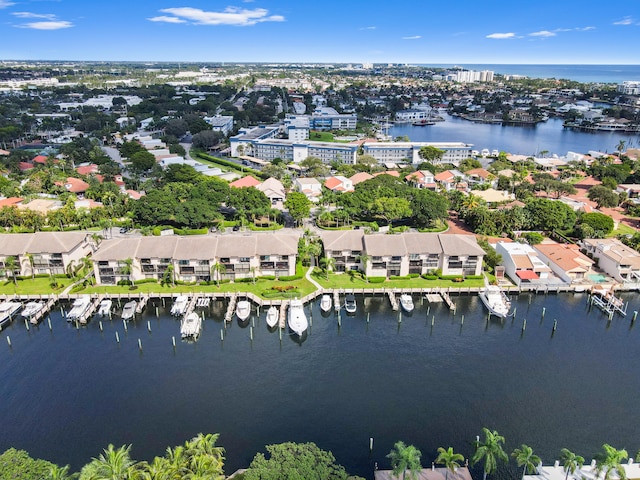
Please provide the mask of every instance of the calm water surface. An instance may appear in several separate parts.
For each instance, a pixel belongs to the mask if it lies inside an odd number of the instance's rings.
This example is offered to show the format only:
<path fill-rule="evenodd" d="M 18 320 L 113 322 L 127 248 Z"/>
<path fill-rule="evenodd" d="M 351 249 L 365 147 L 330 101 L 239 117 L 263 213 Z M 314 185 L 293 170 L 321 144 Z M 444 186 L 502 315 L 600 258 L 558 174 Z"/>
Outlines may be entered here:
<path fill-rule="evenodd" d="M 486 313 L 477 297 L 455 297 L 459 312 L 454 316 L 441 305 L 422 304 L 415 294 L 416 310 L 410 317 L 391 311 L 387 298 L 358 298 L 358 315 L 351 317 L 342 314 L 340 329 L 333 313 L 324 318 L 314 303 L 312 332 L 301 342 L 268 330 L 263 315 L 254 311 L 254 340 L 250 341 L 250 328 L 234 322 L 227 328 L 224 343 L 219 339 L 225 305 L 218 301 L 207 311 L 203 334 L 197 344 L 178 343 L 174 352 L 170 337 L 179 335 L 179 324 L 159 302 L 159 319 L 153 305 L 124 332 L 121 320 L 105 320 L 102 334 L 96 319 L 80 331 L 65 323 L 57 309 L 52 314 L 53 333 L 45 324 L 28 331 L 16 320 L 0 336 L 10 335 L 13 347 L 9 350 L 4 337 L 0 346 L 0 452 L 12 446 L 28 450 L 34 456 L 79 468 L 109 444 L 133 444 L 132 456 L 140 460 L 163 454 L 166 446 L 179 444 L 199 432 L 220 432 L 220 444 L 227 448 L 226 473 L 246 465 L 267 444 L 288 441 L 313 441 L 332 452 L 348 471 L 370 478 L 374 462 L 387 468 L 386 454 L 398 439 L 417 446 L 423 453 L 424 466 L 434 460 L 438 446 L 452 446 L 466 456 L 472 455 L 472 442 L 485 425 L 506 436 L 508 452 L 526 442 L 547 462 L 552 462 L 564 446 L 590 459 L 605 441 L 634 453 L 640 446 L 637 400 L 640 396 L 640 326 L 618 316 L 610 324 L 598 310 L 588 311 L 585 295 L 516 296 L 516 319 L 486 321 Z M 640 309 L 640 296 L 631 294 L 629 311 Z M 368 437 L 376 438 L 372 455 L 368 450 Z M 552 335 L 553 319 L 558 319 L 558 330 Z M 506 468 L 498 478 L 512 478 Z M 520 327 L 526 317 L 527 327 L 523 335 Z M 143 352 L 138 351 L 137 338 L 142 340 Z M 115 342 L 115 332 L 119 332 L 121 344 Z"/>

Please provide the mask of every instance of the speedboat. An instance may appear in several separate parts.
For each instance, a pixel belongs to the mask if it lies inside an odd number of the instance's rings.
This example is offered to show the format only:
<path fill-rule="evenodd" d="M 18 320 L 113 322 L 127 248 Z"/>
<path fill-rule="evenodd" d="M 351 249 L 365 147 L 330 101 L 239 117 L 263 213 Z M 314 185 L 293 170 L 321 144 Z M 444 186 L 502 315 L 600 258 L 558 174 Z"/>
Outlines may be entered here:
<path fill-rule="evenodd" d="M 195 312 L 191 312 L 182 318 L 180 332 L 182 339 L 190 339 L 197 340 L 200 334 L 202 325 L 202 320 L 200 316 Z"/>
<path fill-rule="evenodd" d="M 354 294 L 347 294 L 345 297 L 345 309 L 347 313 L 355 313 L 357 309 L 357 306 Z"/>
<path fill-rule="evenodd" d="M 411 295 L 407 294 L 402 294 L 400 297 L 400 303 L 402 308 L 408 313 L 412 312 L 414 309 L 414 304 Z"/>
<path fill-rule="evenodd" d="M 86 313 L 89 308 L 91 304 L 91 299 L 88 295 L 77 298 L 73 303 L 72 307 L 67 316 L 67 321 L 78 320 Z"/>
<path fill-rule="evenodd" d="M 279 314 L 278 309 L 274 306 L 270 306 L 270 307 L 267 312 L 266 317 L 266 322 L 269 328 L 273 328 L 277 325 L 279 318 Z"/>
<path fill-rule="evenodd" d="M 124 320 L 129 320 L 133 318 L 135 314 L 137 305 L 137 302 L 134 300 L 128 301 L 130 302 L 125 303 L 121 314 L 121 318 Z"/>
<path fill-rule="evenodd" d="M 332 306 L 332 299 L 330 295 L 328 294 L 323 294 L 321 298 L 320 305 L 321 310 L 324 312 L 329 312 Z"/>
<path fill-rule="evenodd" d="M 188 305 L 189 299 L 187 295 L 180 295 L 176 297 L 176 298 L 172 306 L 170 313 L 174 316 L 178 316 L 183 315 Z"/>
<path fill-rule="evenodd" d="M 297 299 L 292 299 L 289 305 L 288 314 L 288 318 L 289 328 L 295 333 L 301 337 L 308 327 L 308 321 L 304 312 L 304 308 L 302 300 Z"/>
<path fill-rule="evenodd" d="M 37 313 L 41 311 L 44 306 L 44 302 L 34 301 L 30 301 L 25 304 L 20 315 L 24 318 L 28 318 L 31 323 L 36 323 L 35 318 L 34 318 Z"/>
<path fill-rule="evenodd" d="M 112 304 L 112 300 L 110 299 L 104 299 L 99 303 L 98 314 L 101 316 L 109 316 L 111 312 Z"/>
<path fill-rule="evenodd" d="M 501 290 L 499 286 L 493 285 L 486 285 L 479 293 L 479 297 L 491 314 L 503 318 L 509 314 L 510 307 L 511 305 L 509 300 L 505 293 Z"/>
<path fill-rule="evenodd" d="M 241 322 L 247 320 L 251 312 L 251 306 L 249 301 L 245 300 L 241 300 L 237 302 L 236 311 L 236 315 Z"/>
<path fill-rule="evenodd" d="M 22 305 L 18 302 L 9 301 L 5 301 L 0 304 L 0 328 L 6 324 L 6 323 L 10 322 L 13 316 Z"/>

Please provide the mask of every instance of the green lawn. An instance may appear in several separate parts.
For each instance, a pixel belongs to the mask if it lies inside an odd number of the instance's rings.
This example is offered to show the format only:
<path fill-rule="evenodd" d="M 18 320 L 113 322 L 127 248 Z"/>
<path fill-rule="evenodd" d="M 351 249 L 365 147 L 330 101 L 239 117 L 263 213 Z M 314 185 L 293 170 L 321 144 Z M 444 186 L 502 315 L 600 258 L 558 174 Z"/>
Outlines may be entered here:
<path fill-rule="evenodd" d="M 17 280 L 17 284 L 10 280 L 9 281 L 5 280 L 0 283 L 0 294 L 7 295 L 19 294 L 18 295 L 60 294 L 66 287 L 72 283 L 72 280 L 68 278 L 55 278 L 59 285 L 57 289 L 52 289 L 50 285 L 50 279 L 48 278 L 37 278 L 33 279 Z"/>
<path fill-rule="evenodd" d="M 316 141 L 326 142 L 339 143 L 349 143 L 348 141 L 340 140 L 335 140 L 333 133 L 324 131 L 310 131 L 309 136 L 309 140 Z"/>
<path fill-rule="evenodd" d="M 612 234 L 607 235 L 607 238 L 615 237 L 618 235 L 628 235 L 628 234 L 632 235 L 637 232 L 636 230 L 629 226 L 621 223 L 620 222 L 618 228 L 611 233 Z"/>

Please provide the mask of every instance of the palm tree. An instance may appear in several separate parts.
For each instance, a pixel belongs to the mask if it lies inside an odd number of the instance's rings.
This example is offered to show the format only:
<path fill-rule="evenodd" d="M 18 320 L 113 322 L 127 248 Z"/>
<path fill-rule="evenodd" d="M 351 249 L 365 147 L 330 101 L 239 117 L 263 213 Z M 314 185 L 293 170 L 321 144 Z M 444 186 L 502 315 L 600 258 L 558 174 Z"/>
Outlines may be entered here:
<path fill-rule="evenodd" d="M 62 467 L 55 465 L 53 465 L 47 478 L 47 480 L 72 480 L 78 477 L 78 473 L 69 474 L 69 465 Z"/>
<path fill-rule="evenodd" d="M 363 269 L 363 274 L 364 272 L 366 282 L 368 283 L 368 278 L 366 274 L 367 270 L 367 266 L 370 260 L 370 256 L 364 253 L 359 254 L 356 258 L 362 265 Z"/>
<path fill-rule="evenodd" d="M 498 460 L 500 460 L 506 463 L 508 460 L 508 455 L 503 451 L 503 446 L 505 439 L 496 430 L 492 431 L 486 428 L 482 428 L 485 435 L 484 442 L 476 441 L 476 450 L 472 458 L 472 465 L 484 460 L 484 469 L 483 480 L 486 480 L 487 475 L 495 472 L 497 468 Z"/>
<path fill-rule="evenodd" d="M 332 271 L 335 266 L 336 262 L 335 258 L 331 257 L 326 257 L 325 255 L 320 261 L 321 266 L 325 270 L 326 280 L 329 280 L 329 273 L 330 269 Z"/>
<path fill-rule="evenodd" d="M 5 271 L 7 276 L 7 278 L 10 274 L 15 285 L 17 285 L 17 279 L 15 274 L 16 264 L 16 258 L 13 256 L 7 256 L 4 261 Z"/>
<path fill-rule="evenodd" d="M 566 473 L 565 480 L 567 480 L 569 473 L 573 474 L 577 468 L 581 467 L 584 463 L 584 458 L 576 454 L 565 448 L 561 449 L 561 454 L 560 458 L 563 464 L 563 467 Z"/>
<path fill-rule="evenodd" d="M 34 258 L 33 254 L 27 253 L 25 253 L 24 256 L 27 261 L 29 265 L 32 279 L 32 281 L 35 277 L 34 262 Z"/>
<path fill-rule="evenodd" d="M 535 472 L 536 468 L 541 462 L 540 457 L 534 454 L 532 448 L 527 445 L 522 444 L 520 448 L 517 448 L 512 452 L 511 456 L 515 458 L 518 465 L 524 467 L 522 476 L 523 480 L 525 475 L 527 472 L 531 473 Z"/>
<path fill-rule="evenodd" d="M 225 265 L 221 263 L 216 261 L 211 268 L 211 274 L 218 287 L 220 286 L 220 281 L 222 276 L 226 271 L 226 267 Z"/>
<path fill-rule="evenodd" d="M 120 273 L 123 275 L 127 276 L 130 283 L 132 284 L 131 278 L 133 269 L 133 259 L 129 257 L 121 261 L 122 264 L 120 269 Z"/>
<path fill-rule="evenodd" d="M 252 282 L 254 286 L 256 282 L 256 273 L 258 268 L 255 266 L 251 266 L 250 269 L 252 276 Z"/>
<path fill-rule="evenodd" d="M 409 470 L 409 479 L 416 479 L 419 473 L 422 468 L 420 463 L 421 453 L 417 448 L 412 445 L 406 446 L 401 440 L 395 443 L 394 447 L 387 456 L 391 462 L 393 474 L 398 475 L 402 474 L 403 480 L 406 479 L 407 470 Z"/>
<path fill-rule="evenodd" d="M 605 450 L 596 456 L 597 463 L 596 464 L 596 472 L 597 476 L 604 472 L 603 480 L 608 480 L 612 478 L 612 474 L 616 473 L 621 480 L 626 480 L 626 472 L 621 462 L 629 457 L 626 449 L 618 450 L 608 444 L 603 444 L 603 450 Z"/>
<path fill-rule="evenodd" d="M 626 141 L 624 140 L 620 140 L 617 146 L 617 150 L 619 153 L 623 153 L 625 149 L 626 143 Z"/>
<path fill-rule="evenodd" d="M 135 462 L 130 458 L 129 453 L 131 446 L 124 445 L 116 450 L 111 443 L 98 458 L 93 458 L 87 467 L 92 466 L 91 470 L 93 474 L 90 478 L 93 480 L 123 480 L 128 479 L 132 475 Z"/>
<path fill-rule="evenodd" d="M 445 479 L 448 479 L 448 475 L 449 471 L 454 474 L 456 469 L 460 467 L 460 464 L 457 462 L 461 462 L 464 460 L 464 456 L 458 453 L 454 453 L 452 446 L 445 450 L 443 447 L 439 447 L 437 451 L 438 451 L 438 456 L 435 462 L 438 464 L 443 464 L 447 470 Z"/>

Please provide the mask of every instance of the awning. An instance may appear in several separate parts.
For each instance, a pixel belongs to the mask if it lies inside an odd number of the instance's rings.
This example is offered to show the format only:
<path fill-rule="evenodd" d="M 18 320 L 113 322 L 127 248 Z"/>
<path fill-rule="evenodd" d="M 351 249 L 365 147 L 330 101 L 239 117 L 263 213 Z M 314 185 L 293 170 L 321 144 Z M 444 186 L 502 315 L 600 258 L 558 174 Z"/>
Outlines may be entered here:
<path fill-rule="evenodd" d="M 531 270 L 519 270 L 515 272 L 517 273 L 516 274 L 520 279 L 524 280 L 528 280 L 537 279 L 539 278 L 538 274 Z"/>

